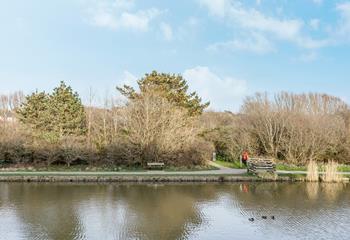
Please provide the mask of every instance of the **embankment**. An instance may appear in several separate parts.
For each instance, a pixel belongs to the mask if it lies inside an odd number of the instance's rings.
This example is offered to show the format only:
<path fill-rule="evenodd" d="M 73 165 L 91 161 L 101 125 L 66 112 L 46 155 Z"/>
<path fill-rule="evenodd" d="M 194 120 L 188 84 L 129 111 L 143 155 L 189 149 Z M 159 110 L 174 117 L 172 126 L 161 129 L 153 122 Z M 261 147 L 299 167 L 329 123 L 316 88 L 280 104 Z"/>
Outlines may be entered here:
<path fill-rule="evenodd" d="M 43 174 L 37 175 L 32 174 L 28 175 L 22 174 L 6 174 L 8 175 L 2 174 L 4 175 L 0 175 L 0 182 L 260 182 L 283 181 L 302 181 L 301 179 L 289 177 L 279 177 L 275 179 L 267 179 L 259 178 L 255 176 L 245 176 L 223 175 L 188 175 L 190 174 L 182 175 L 130 175 L 132 174 L 124 175 L 91 175 L 93 174 L 85 175 L 81 174 L 77 175 L 47 175 Z"/>

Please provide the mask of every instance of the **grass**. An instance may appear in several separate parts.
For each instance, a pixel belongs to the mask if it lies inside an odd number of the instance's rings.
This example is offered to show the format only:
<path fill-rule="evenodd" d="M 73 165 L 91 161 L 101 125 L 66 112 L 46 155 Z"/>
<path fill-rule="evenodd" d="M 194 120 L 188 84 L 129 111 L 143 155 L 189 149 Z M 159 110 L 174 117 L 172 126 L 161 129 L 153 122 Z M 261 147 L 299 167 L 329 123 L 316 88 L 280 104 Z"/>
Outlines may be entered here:
<path fill-rule="evenodd" d="M 62 165 L 40 166 L 33 167 L 17 166 L 12 167 L 5 165 L 0 166 L 5 169 L 0 172 L 60 172 L 91 172 L 145 172 L 149 170 L 139 166 L 97 166 L 77 165 L 73 165 L 68 167 L 67 165 Z M 161 170 L 172 172 L 181 171 L 197 171 L 212 170 L 216 170 L 220 168 L 212 166 L 206 166 L 181 167 L 167 166 Z M 156 168 L 152 170 L 157 170 Z"/>
<path fill-rule="evenodd" d="M 350 165 L 339 165 L 338 167 L 338 171 L 343 172 L 350 172 Z"/>
<path fill-rule="evenodd" d="M 73 165 L 68 167 L 67 165 L 61 165 L 41 166 L 31 167 L 19 166 L 21 167 L 15 166 L 7 166 L 2 165 L 1 167 L 4 168 L 3 172 L 7 171 L 20 172 L 131 172 L 138 172 L 147 171 L 141 167 L 137 167 L 133 166 L 134 167 L 126 166 L 97 166 L 77 165 Z"/>
<path fill-rule="evenodd" d="M 221 166 L 230 168 L 239 169 L 244 169 L 246 168 L 244 164 L 243 163 L 241 167 L 240 164 L 240 162 L 239 161 L 227 162 L 229 161 L 216 160 L 215 163 Z"/>
<path fill-rule="evenodd" d="M 292 174 L 288 173 L 284 174 L 279 173 L 278 176 L 283 177 L 288 177 L 292 179 L 302 179 L 306 178 L 306 174 Z"/>
<path fill-rule="evenodd" d="M 244 169 L 246 168 L 242 163 L 242 166 L 241 166 L 239 161 L 228 161 L 218 160 L 214 162 L 221 166 L 230 168 L 239 169 Z M 291 171 L 306 171 L 306 167 L 305 166 L 301 166 L 291 165 L 279 163 L 279 164 L 276 165 L 276 169 L 278 170 Z M 350 166 L 349 167 L 350 169 Z"/>
<path fill-rule="evenodd" d="M 291 165 L 287 164 L 277 163 L 276 168 L 277 170 L 290 171 L 305 171 L 307 170 L 306 166 L 301 166 Z"/>
<path fill-rule="evenodd" d="M 212 174 L 208 173 L 198 174 L 181 174 L 174 172 L 167 172 L 162 174 L 156 172 L 152 173 L 138 172 L 0 172 L 0 177 L 13 176 L 17 176 L 21 177 L 30 176 L 60 176 L 64 177 L 65 176 L 69 177 L 80 176 L 103 177 L 120 176 L 137 176 L 149 178 L 154 177 L 221 177 L 219 176 L 226 177 L 232 177 L 230 176 L 239 177 L 248 177 L 257 178 L 256 176 L 246 173 L 234 175 L 230 174 Z"/>
<path fill-rule="evenodd" d="M 206 166 L 201 166 L 185 167 L 166 167 L 165 166 L 164 171 L 173 172 L 180 171 L 184 172 L 189 171 L 201 171 L 212 170 L 216 170 L 220 169 L 214 166 L 208 165 Z"/>
<path fill-rule="evenodd" d="M 294 171 L 306 171 L 307 169 L 307 167 L 305 166 L 299 166 L 293 165 L 283 164 L 279 163 L 281 164 L 277 164 L 276 168 L 277 170 Z M 350 165 L 339 165 L 338 167 L 338 171 L 341 172 L 350 172 Z M 326 168 L 322 165 L 319 165 L 319 167 L 320 171 L 324 171 L 325 169 Z"/>

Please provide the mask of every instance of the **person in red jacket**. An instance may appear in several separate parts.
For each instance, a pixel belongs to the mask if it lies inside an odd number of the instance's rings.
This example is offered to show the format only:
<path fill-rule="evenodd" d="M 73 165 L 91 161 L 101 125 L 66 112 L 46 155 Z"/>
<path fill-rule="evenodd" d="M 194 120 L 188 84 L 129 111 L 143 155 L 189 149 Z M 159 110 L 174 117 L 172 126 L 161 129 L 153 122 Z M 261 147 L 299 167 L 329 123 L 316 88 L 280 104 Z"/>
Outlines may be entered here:
<path fill-rule="evenodd" d="M 246 166 L 247 164 L 248 159 L 249 161 L 249 155 L 247 150 L 244 150 L 241 157 L 242 159 L 243 164 Z"/>

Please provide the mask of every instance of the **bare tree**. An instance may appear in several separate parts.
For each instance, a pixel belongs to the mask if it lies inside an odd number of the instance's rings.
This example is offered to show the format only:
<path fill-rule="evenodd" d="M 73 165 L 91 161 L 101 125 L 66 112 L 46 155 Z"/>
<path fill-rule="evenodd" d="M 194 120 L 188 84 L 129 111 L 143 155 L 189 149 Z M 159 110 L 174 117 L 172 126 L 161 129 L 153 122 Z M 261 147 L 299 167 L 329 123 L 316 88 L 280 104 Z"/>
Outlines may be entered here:
<path fill-rule="evenodd" d="M 129 103 L 125 110 L 123 122 L 123 129 L 124 135 L 127 145 L 127 149 L 126 153 L 134 157 L 136 161 L 143 165 L 147 162 L 152 161 L 160 161 L 165 162 L 171 165 L 175 165 L 180 162 L 189 165 L 193 163 L 188 161 L 196 161 L 199 163 L 204 163 L 201 155 L 195 160 L 187 154 L 194 149 L 190 148 L 199 142 L 197 141 L 199 130 L 196 124 L 196 119 L 188 116 L 186 110 L 175 106 L 163 97 L 152 92 L 148 92 L 143 94 L 140 98 L 134 100 Z"/>
<path fill-rule="evenodd" d="M 304 164 L 310 160 L 323 161 L 330 157 L 342 158 L 340 152 L 344 152 L 344 145 L 347 141 L 347 120 L 343 117 L 349 112 L 347 104 L 338 98 L 323 94 L 294 94 L 282 92 L 271 98 L 266 94 L 258 94 L 245 100 L 242 109 L 243 129 L 250 134 L 252 142 L 256 141 L 258 146 L 254 151 L 258 154 L 267 155 L 279 159 L 284 159 L 292 163 L 299 164 Z"/>

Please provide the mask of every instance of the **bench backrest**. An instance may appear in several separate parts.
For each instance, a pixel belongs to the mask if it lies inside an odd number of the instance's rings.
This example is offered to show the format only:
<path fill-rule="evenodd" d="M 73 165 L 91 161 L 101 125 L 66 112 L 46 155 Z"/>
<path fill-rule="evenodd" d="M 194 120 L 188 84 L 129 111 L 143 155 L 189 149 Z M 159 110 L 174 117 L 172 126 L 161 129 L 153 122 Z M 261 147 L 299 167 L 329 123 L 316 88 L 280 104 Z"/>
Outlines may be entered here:
<path fill-rule="evenodd" d="M 152 162 L 151 163 L 147 163 L 148 166 L 164 166 L 165 164 L 164 163 Z"/>

